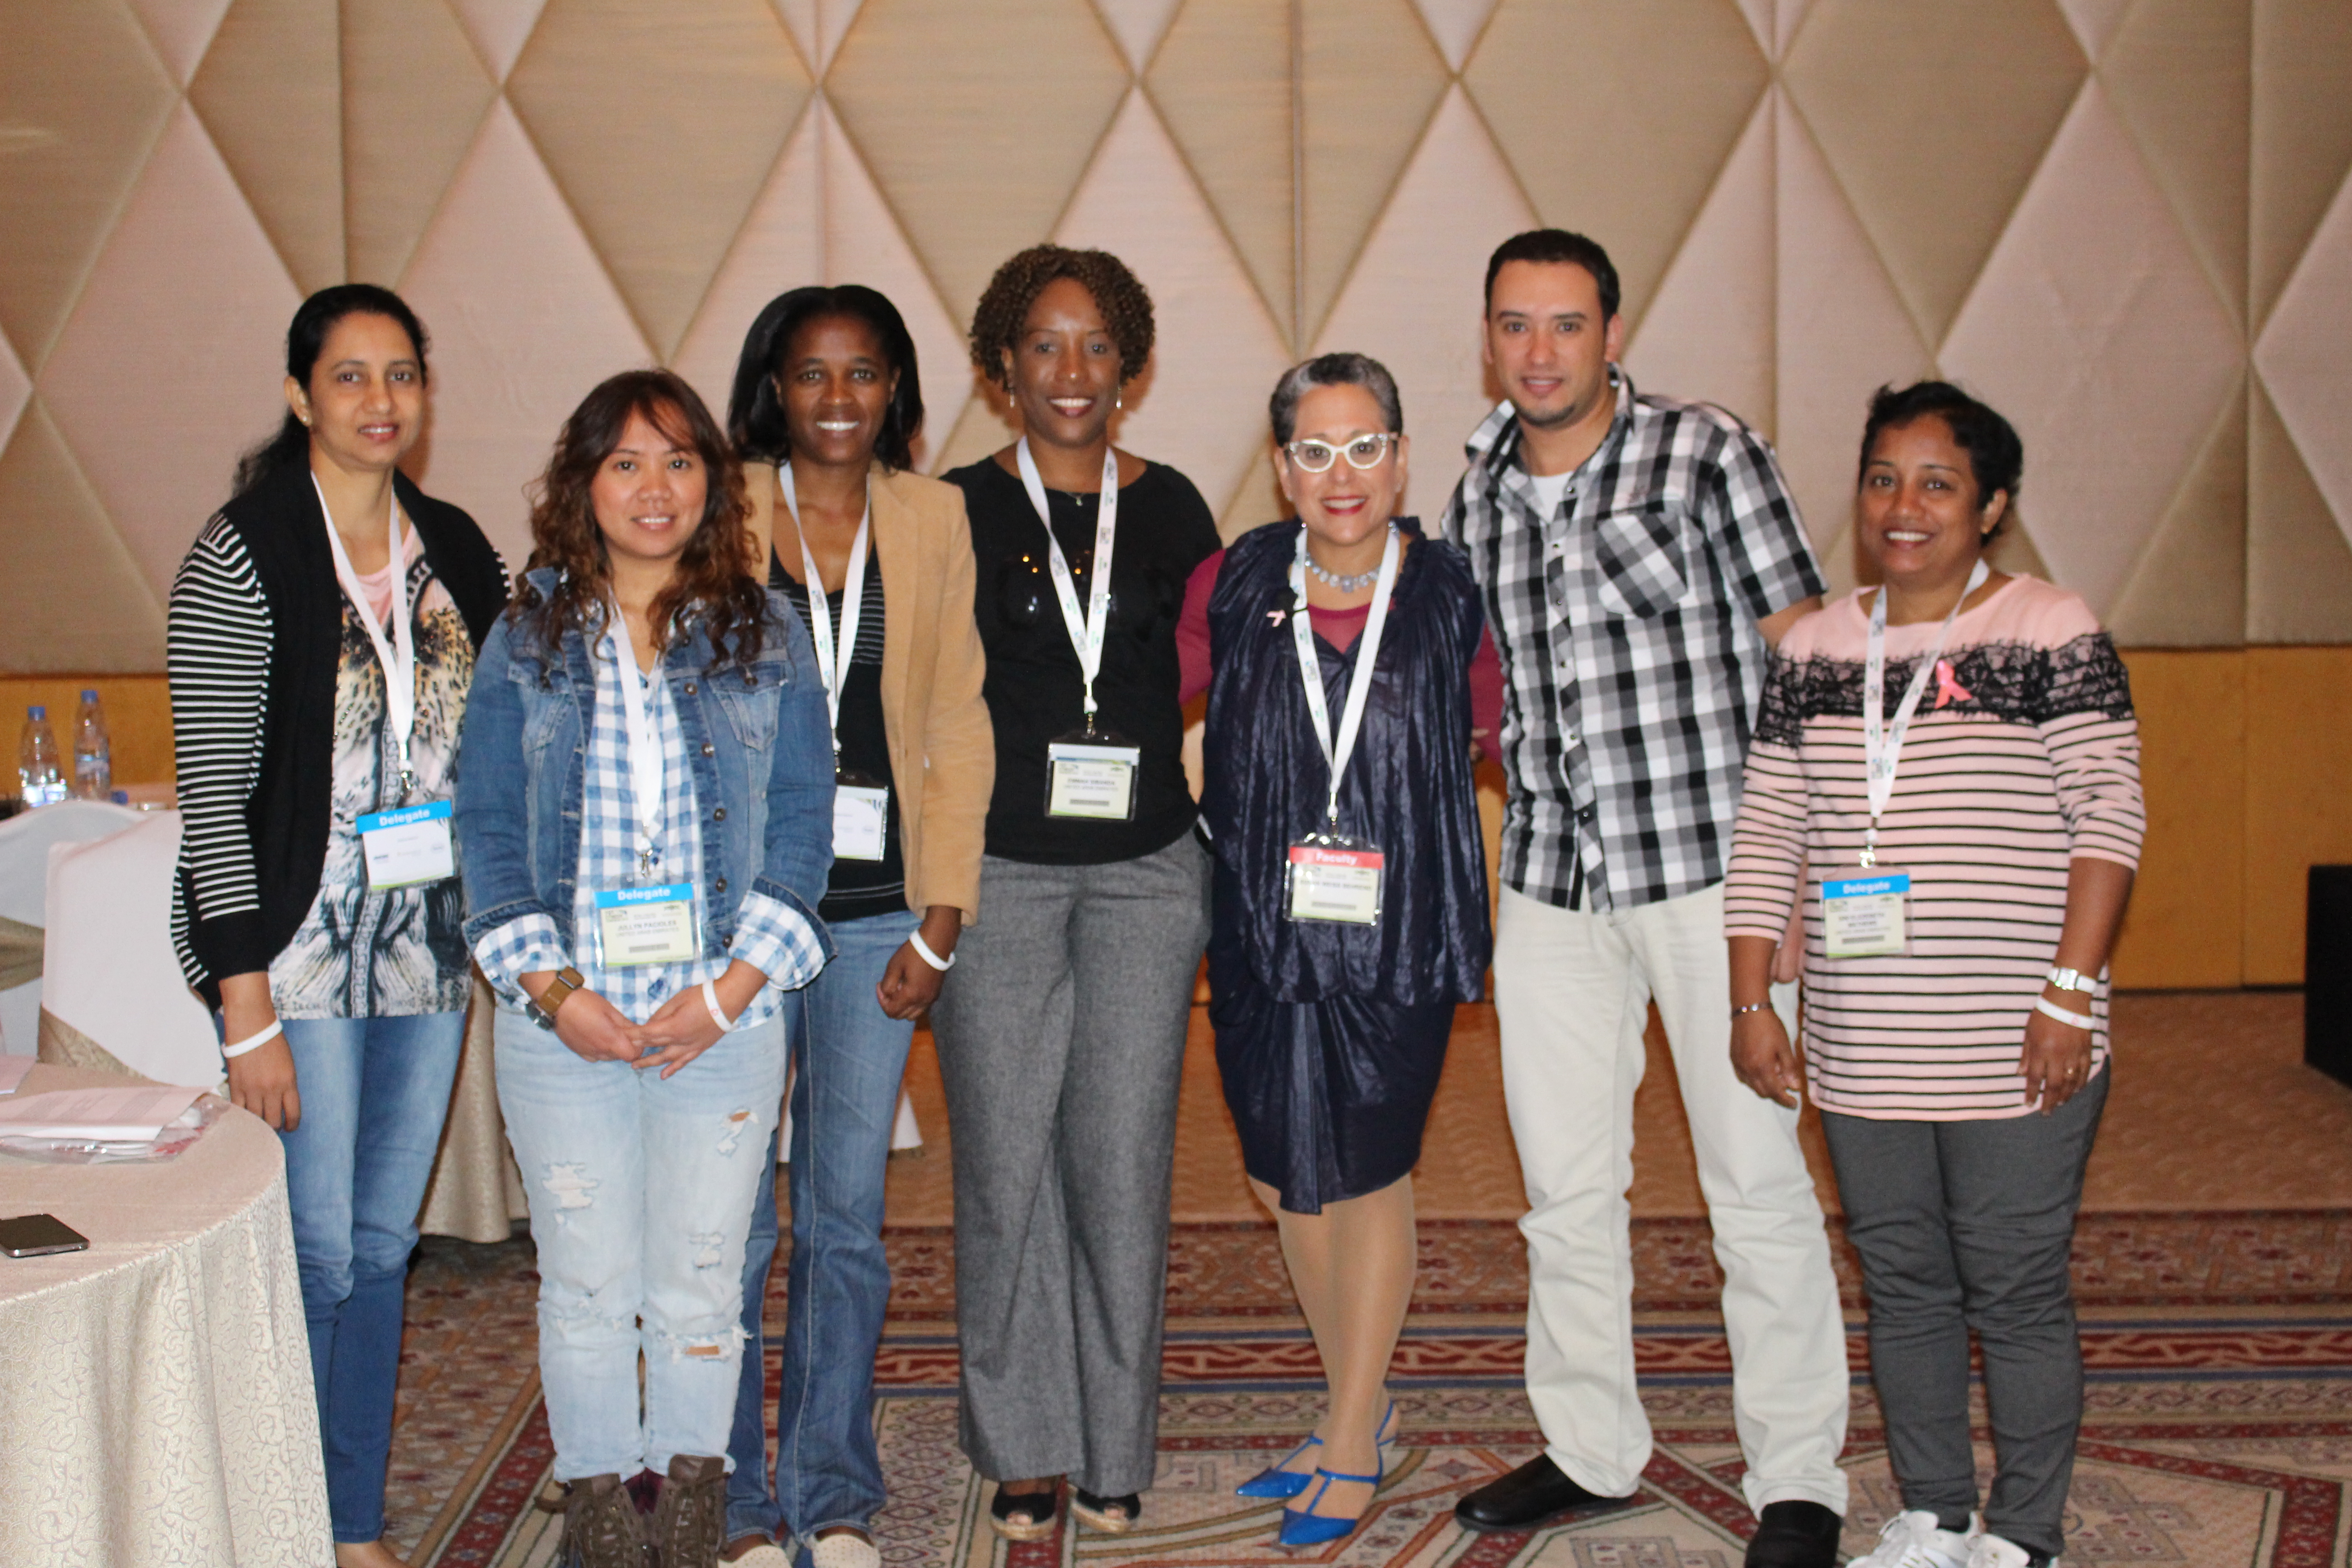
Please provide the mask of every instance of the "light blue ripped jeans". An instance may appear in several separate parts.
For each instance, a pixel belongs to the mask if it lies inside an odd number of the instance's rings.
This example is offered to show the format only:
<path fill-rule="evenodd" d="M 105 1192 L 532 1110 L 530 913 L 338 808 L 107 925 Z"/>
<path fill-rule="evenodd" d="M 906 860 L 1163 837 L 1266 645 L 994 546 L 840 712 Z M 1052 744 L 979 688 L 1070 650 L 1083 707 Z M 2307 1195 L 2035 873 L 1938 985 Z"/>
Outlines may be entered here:
<path fill-rule="evenodd" d="M 615 1062 L 587 1062 L 520 1014 L 500 1006 L 494 1027 L 499 1099 L 528 1194 L 540 1275 L 540 1363 L 558 1479 L 666 1470 L 675 1455 L 726 1456 L 742 1352 L 741 1275 L 752 1198 L 778 1118 L 785 1068 L 782 1016 L 728 1035 L 668 1079 Z M 641 1414 L 637 1367 L 640 1349 L 646 1365 Z"/>

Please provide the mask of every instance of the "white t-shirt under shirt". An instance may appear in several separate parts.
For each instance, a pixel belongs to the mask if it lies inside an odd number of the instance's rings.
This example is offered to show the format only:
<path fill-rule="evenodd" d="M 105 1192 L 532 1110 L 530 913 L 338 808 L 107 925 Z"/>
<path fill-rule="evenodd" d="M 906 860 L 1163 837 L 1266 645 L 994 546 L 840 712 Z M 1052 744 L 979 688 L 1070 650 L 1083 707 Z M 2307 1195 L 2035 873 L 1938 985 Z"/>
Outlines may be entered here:
<path fill-rule="evenodd" d="M 1573 471 L 1569 471 L 1552 475 L 1529 475 L 1530 480 L 1547 518 L 1557 515 Z"/>

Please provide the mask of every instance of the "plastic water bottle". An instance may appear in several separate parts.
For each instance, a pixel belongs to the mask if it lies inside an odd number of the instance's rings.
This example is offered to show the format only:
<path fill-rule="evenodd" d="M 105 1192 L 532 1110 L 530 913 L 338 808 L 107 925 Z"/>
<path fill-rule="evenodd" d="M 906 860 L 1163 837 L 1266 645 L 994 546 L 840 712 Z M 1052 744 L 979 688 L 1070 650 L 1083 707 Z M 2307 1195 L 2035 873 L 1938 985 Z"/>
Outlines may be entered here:
<path fill-rule="evenodd" d="M 21 796 L 26 809 L 50 805 L 67 798 L 68 789 L 60 766 L 60 752 L 42 705 L 30 706 L 20 742 L 18 769 Z"/>
<path fill-rule="evenodd" d="M 75 732 L 73 795 L 82 799 L 105 800 L 111 796 L 110 746 L 98 691 L 94 689 L 82 689 Z"/>

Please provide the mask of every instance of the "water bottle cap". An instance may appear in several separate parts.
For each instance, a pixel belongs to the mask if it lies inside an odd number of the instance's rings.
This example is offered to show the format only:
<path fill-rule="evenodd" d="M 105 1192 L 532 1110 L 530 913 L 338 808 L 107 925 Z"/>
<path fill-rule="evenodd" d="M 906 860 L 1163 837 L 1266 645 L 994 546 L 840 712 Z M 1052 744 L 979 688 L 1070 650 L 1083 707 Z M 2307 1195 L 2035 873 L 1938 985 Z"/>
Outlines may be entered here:
<path fill-rule="evenodd" d="M 28 710 L 28 719 L 35 721 L 44 721 L 46 717 L 46 708 L 42 705 L 31 705 Z"/>
<path fill-rule="evenodd" d="M 99 699 L 99 691 L 95 689 L 82 689 L 80 695 L 81 700 L 85 702 L 96 702 Z"/>

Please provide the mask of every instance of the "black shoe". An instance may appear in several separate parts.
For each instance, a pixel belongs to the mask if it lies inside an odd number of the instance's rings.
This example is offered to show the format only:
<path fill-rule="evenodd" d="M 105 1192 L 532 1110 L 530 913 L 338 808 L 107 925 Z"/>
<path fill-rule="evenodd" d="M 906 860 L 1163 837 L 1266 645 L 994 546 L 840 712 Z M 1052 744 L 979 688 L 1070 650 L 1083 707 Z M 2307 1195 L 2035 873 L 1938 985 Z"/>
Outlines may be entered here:
<path fill-rule="evenodd" d="M 1546 1455 L 1539 1455 L 1512 1471 L 1460 1499 L 1454 1509 L 1456 1521 L 1469 1530 L 1485 1532 L 1531 1531 L 1549 1525 L 1571 1513 L 1623 1506 L 1633 1500 L 1592 1493 L 1566 1476 Z"/>
<path fill-rule="evenodd" d="M 1767 1504 L 1759 1513 L 1758 1527 L 1747 1548 L 1743 1568 L 1834 1568 L 1843 1529 L 1843 1518 L 1822 1504 L 1804 1500 L 1786 1500 Z"/>

